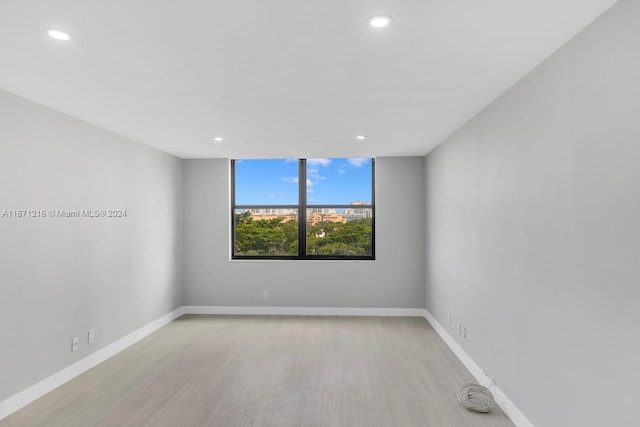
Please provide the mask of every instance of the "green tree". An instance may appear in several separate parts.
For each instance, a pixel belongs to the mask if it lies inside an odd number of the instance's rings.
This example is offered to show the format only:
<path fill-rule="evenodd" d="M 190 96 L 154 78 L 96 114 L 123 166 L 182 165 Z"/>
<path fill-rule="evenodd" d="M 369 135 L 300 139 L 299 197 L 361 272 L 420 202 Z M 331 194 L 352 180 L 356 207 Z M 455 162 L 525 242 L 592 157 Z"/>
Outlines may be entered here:
<path fill-rule="evenodd" d="M 308 227 L 307 242 L 307 252 L 312 255 L 330 255 L 345 256 L 368 255 L 372 254 L 372 223 L 371 219 L 362 219 L 340 223 L 335 223 L 325 222 L 316 224 Z"/>
<path fill-rule="evenodd" d="M 297 225 L 295 221 L 283 222 L 282 219 L 258 220 L 252 220 L 250 212 L 244 212 L 236 215 L 235 228 L 235 253 L 238 255 L 269 255 L 273 256 L 284 255 L 297 255 Z"/>
<path fill-rule="evenodd" d="M 298 255 L 298 221 L 289 221 L 285 222 L 281 219 L 259 220 L 252 220 L 249 211 L 235 215 L 235 251 L 237 255 L 280 256 Z M 323 222 L 307 226 L 307 254 L 312 255 L 355 256 L 370 255 L 372 251 L 372 219 L 361 219 L 343 223 Z"/>

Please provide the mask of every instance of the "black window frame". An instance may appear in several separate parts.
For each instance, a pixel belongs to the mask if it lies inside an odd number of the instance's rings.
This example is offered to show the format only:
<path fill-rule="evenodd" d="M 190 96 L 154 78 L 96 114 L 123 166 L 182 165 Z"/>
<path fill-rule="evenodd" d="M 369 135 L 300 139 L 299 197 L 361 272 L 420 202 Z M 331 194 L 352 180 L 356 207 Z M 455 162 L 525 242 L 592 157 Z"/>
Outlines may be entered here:
<path fill-rule="evenodd" d="M 376 257 L 375 218 L 375 158 L 371 158 L 371 203 L 366 205 L 358 205 L 326 204 L 320 205 L 307 203 L 307 158 L 298 158 L 298 205 L 236 205 L 235 166 L 236 161 L 241 159 L 230 159 L 231 185 L 231 260 L 333 260 L 356 261 L 375 261 Z M 306 253 L 307 247 L 307 209 L 321 209 L 324 208 L 347 209 L 371 209 L 371 255 L 358 255 L 354 256 L 340 255 L 310 255 Z M 298 254 L 288 256 L 280 255 L 276 256 L 260 255 L 236 255 L 235 250 L 236 210 L 243 209 L 298 209 Z"/>

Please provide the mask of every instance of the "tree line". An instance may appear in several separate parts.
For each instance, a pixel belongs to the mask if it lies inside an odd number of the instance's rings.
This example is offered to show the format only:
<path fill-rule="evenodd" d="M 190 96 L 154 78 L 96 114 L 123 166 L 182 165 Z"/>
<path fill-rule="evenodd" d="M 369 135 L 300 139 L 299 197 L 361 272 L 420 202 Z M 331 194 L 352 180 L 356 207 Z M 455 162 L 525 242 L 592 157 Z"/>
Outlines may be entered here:
<path fill-rule="evenodd" d="M 250 212 L 235 213 L 235 255 L 246 256 L 298 256 L 298 221 L 283 221 L 283 219 L 253 220 Z M 306 227 L 307 243 L 307 255 L 352 256 L 366 256 L 372 254 L 372 218 L 364 218 L 343 223 L 329 222 L 320 222 Z"/>

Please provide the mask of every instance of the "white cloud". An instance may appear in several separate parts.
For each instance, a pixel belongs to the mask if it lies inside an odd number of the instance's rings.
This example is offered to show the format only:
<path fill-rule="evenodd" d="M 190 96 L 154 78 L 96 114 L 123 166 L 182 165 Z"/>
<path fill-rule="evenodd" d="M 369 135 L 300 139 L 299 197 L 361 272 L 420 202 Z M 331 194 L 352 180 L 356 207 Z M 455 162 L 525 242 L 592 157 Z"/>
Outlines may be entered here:
<path fill-rule="evenodd" d="M 307 186 L 309 187 L 314 185 L 314 183 L 311 179 L 307 179 Z"/>
<path fill-rule="evenodd" d="M 365 158 L 349 158 L 351 159 L 347 159 L 348 163 L 352 166 L 357 168 L 361 167 L 368 162 L 369 159 Z"/>
<path fill-rule="evenodd" d="M 307 165 L 317 165 L 325 167 L 329 166 L 330 162 L 331 164 L 331 159 L 321 158 L 323 159 L 307 159 Z"/>
<path fill-rule="evenodd" d="M 285 163 L 296 162 L 299 160 L 291 158 L 289 159 L 285 159 L 285 161 L 284 159 Z"/>
<path fill-rule="evenodd" d="M 317 181 L 321 180 L 325 180 L 326 178 L 325 176 L 321 176 L 318 169 L 313 167 L 308 167 L 307 172 L 307 176 L 312 179 Z"/>
<path fill-rule="evenodd" d="M 347 171 L 343 168 L 339 168 L 337 172 L 340 174 L 345 174 L 346 172 Z"/>
<path fill-rule="evenodd" d="M 313 193 L 314 192 L 313 188 L 308 188 L 307 191 L 309 193 Z"/>
<path fill-rule="evenodd" d="M 298 183 L 298 177 L 283 177 L 282 180 L 289 183 L 296 184 Z"/>

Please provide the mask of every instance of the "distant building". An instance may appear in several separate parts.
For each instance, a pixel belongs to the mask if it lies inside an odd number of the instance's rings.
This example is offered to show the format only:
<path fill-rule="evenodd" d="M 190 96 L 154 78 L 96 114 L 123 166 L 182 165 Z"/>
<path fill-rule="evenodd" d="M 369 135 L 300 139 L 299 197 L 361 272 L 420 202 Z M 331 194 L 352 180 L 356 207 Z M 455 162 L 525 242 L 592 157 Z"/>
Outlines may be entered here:
<path fill-rule="evenodd" d="M 243 212 L 249 212 L 255 215 L 286 215 L 297 214 L 298 210 L 289 208 L 260 208 L 258 209 L 244 209 Z"/>
<path fill-rule="evenodd" d="M 368 218 L 372 218 L 372 208 L 368 207 L 358 207 L 361 206 L 370 206 L 369 203 L 361 201 L 351 202 L 352 208 L 345 208 L 343 212 L 339 212 L 334 208 L 307 208 L 307 215 L 306 220 L 307 224 L 314 225 L 324 222 L 341 223 Z M 266 220 L 279 219 L 285 222 L 294 221 L 298 221 L 298 210 L 289 208 L 262 208 L 252 209 L 243 209 L 243 212 L 249 212 L 252 220 Z"/>
<path fill-rule="evenodd" d="M 308 213 L 306 220 L 307 224 L 313 225 L 324 222 L 341 223 L 345 223 L 347 220 L 344 215 L 343 215 L 334 211 L 333 213 Z"/>
<path fill-rule="evenodd" d="M 282 208 L 261 208 L 259 209 L 244 209 L 243 212 L 249 212 L 251 220 L 257 221 L 260 220 L 268 220 L 279 219 L 283 221 L 281 222 L 297 221 L 298 215 L 298 209 Z"/>
<path fill-rule="evenodd" d="M 344 208 L 344 215 L 347 221 L 358 220 L 368 218 L 372 218 L 373 214 L 372 208 Z M 360 201 L 350 203 L 353 206 L 370 206 L 370 203 Z"/>
<path fill-rule="evenodd" d="M 310 213 L 317 214 L 335 214 L 337 209 L 333 208 L 307 208 L 307 215 L 312 214 Z"/>

